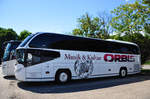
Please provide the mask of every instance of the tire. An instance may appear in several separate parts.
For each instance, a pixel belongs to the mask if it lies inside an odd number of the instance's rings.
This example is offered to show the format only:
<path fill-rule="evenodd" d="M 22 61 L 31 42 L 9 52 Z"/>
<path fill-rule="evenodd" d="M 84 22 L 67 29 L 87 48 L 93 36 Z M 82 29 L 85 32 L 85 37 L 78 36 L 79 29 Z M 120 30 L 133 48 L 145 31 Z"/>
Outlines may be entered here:
<path fill-rule="evenodd" d="M 125 68 L 121 68 L 119 74 L 120 77 L 123 78 L 127 76 L 127 69 Z"/>
<path fill-rule="evenodd" d="M 57 72 L 56 75 L 55 79 L 58 84 L 64 84 L 70 81 L 71 79 L 71 75 L 69 71 L 67 70 L 61 70 Z"/>

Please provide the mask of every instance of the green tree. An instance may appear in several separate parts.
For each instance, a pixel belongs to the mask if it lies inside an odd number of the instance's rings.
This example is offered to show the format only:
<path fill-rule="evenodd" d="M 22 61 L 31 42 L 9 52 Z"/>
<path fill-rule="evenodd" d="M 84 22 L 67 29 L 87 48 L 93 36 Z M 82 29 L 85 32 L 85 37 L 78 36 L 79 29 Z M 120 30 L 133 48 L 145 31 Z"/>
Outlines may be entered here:
<path fill-rule="evenodd" d="M 141 60 L 143 64 L 145 61 L 150 59 L 150 50 L 149 52 L 150 46 L 150 41 L 149 37 L 146 37 L 139 33 L 134 33 L 133 36 L 133 42 L 139 45 L 141 53 Z"/>
<path fill-rule="evenodd" d="M 142 63 L 144 63 L 144 61 L 150 58 L 150 50 L 149 52 L 150 46 L 150 37 L 148 33 L 150 32 L 150 5 L 149 0 L 136 0 L 135 2 L 131 4 L 127 3 L 128 4 L 121 5 L 113 10 L 112 12 L 114 15 L 114 17 L 112 19 L 112 24 L 111 22 L 112 27 L 116 30 L 117 34 L 113 36 L 110 37 L 121 40 L 133 42 L 139 45 L 139 46 L 141 50 L 141 55 Z M 141 32 L 145 33 L 145 35 L 142 35 Z"/>
<path fill-rule="evenodd" d="M 145 31 L 144 32 L 150 35 L 150 24 L 145 24 L 144 29 Z"/>
<path fill-rule="evenodd" d="M 19 38 L 20 40 L 24 40 L 27 36 L 31 34 L 32 33 L 26 30 L 24 30 L 20 33 Z"/>
<path fill-rule="evenodd" d="M 100 38 L 104 39 L 109 38 L 109 32 L 108 30 L 109 28 L 104 19 L 105 18 L 96 17 L 92 17 L 87 13 L 83 15 L 83 17 L 82 15 L 80 19 L 79 17 L 77 21 L 78 23 L 78 28 L 76 28 L 72 31 L 73 35 L 77 35 L 87 37 Z"/>
<path fill-rule="evenodd" d="M 18 39 L 18 35 L 17 34 L 13 29 L 9 28 L 8 29 L 2 28 L 0 26 L 0 58 L 2 58 L 4 50 L 2 46 L 5 41 L 16 40 Z"/>
<path fill-rule="evenodd" d="M 145 32 L 149 34 L 150 37 L 150 13 L 149 14 L 148 13 L 149 18 L 147 22 L 144 26 L 144 28 Z M 143 0 L 143 4 L 147 5 L 149 12 L 150 12 L 150 4 L 150 0 Z"/>
<path fill-rule="evenodd" d="M 143 4 L 147 4 L 149 7 L 150 9 L 150 0 L 143 0 Z"/>
<path fill-rule="evenodd" d="M 112 22 L 111 24 L 114 29 L 116 29 L 116 32 L 121 33 L 125 33 L 130 36 L 132 36 L 132 34 L 136 32 L 139 33 L 139 31 L 143 31 L 144 30 L 144 26 L 145 24 L 149 19 L 149 14 L 150 12 L 148 6 L 147 6 L 143 4 L 141 3 L 143 2 L 137 1 L 136 1 L 132 4 L 128 4 L 128 3 L 124 5 L 121 5 L 113 10 L 112 13 L 116 16 L 112 18 Z"/>

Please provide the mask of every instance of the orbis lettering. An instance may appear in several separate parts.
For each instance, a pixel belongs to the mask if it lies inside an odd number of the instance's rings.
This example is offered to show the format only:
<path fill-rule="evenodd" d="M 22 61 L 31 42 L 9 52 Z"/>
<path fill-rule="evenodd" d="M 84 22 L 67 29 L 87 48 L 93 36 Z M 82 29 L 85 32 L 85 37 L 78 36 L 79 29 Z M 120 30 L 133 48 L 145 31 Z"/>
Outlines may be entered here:
<path fill-rule="evenodd" d="M 134 62 L 135 61 L 135 57 L 131 55 L 120 55 L 116 54 L 118 55 L 109 54 L 105 54 L 104 56 L 104 60 L 107 62 Z"/>

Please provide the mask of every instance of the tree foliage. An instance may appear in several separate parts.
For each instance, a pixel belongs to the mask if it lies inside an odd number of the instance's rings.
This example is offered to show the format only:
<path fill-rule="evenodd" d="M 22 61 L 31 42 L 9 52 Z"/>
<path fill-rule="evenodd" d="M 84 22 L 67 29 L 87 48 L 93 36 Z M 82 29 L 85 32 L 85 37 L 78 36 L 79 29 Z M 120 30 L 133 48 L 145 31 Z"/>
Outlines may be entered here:
<path fill-rule="evenodd" d="M 4 28 L 0 28 L 0 47 L 1 45 L 0 50 L 0 59 L 3 55 L 4 50 L 2 46 L 2 45 L 5 41 L 16 40 L 18 39 L 18 35 L 17 34 L 14 30 L 10 28 L 6 29 Z"/>
<path fill-rule="evenodd" d="M 150 24 L 145 24 L 144 29 L 145 31 L 144 32 L 148 34 L 149 34 L 150 37 Z"/>
<path fill-rule="evenodd" d="M 147 5 L 147 7 L 149 11 L 148 16 L 148 21 L 144 24 L 144 28 L 145 32 L 149 34 L 150 37 L 150 0 L 143 0 L 143 4 Z"/>
<path fill-rule="evenodd" d="M 149 20 L 149 16 L 148 14 L 150 13 L 149 8 L 145 5 L 141 4 L 143 3 L 139 1 L 136 1 L 132 4 L 128 4 L 128 3 L 124 5 L 121 5 L 113 10 L 112 13 L 116 16 L 112 18 L 112 22 L 111 24 L 114 29 L 117 29 L 115 30 L 119 33 L 122 33 L 127 32 L 129 34 L 136 33 L 134 32 L 142 31 L 144 28 L 144 24 Z"/>
<path fill-rule="evenodd" d="M 143 4 L 147 4 L 149 7 L 150 9 L 150 0 L 143 0 Z"/>
<path fill-rule="evenodd" d="M 149 52 L 150 46 L 150 35 L 147 34 L 150 33 L 150 7 L 149 0 L 145 0 L 141 1 L 140 0 L 136 0 L 134 3 L 130 4 L 126 3 L 128 4 L 121 5 L 113 10 L 112 12 L 114 15 L 114 17 L 112 19 L 112 24 L 111 22 L 112 27 L 116 30 L 117 34 L 113 36 L 110 37 L 112 38 L 127 41 L 133 42 L 139 45 L 139 46 L 141 50 L 141 55 L 142 63 L 144 63 L 144 61 L 150 58 L 150 50 Z M 141 34 L 144 33 L 145 33 L 145 35 Z"/>
<path fill-rule="evenodd" d="M 23 40 L 30 34 L 32 33 L 26 30 L 22 31 L 19 36 L 17 34 L 13 29 L 9 28 L 8 29 L 2 28 L 0 26 L 0 60 L 3 56 L 4 50 L 3 46 L 2 48 L 4 42 L 6 41 L 15 40 Z"/>
<path fill-rule="evenodd" d="M 20 40 L 24 40 L 27 36 L 31 34 L 32 33 L 26 30 L 24 30 L 20 33 L 19 38 Z"/>
<path fill-rule="evenodd" d="M 83 15 L 83 17 L 82 15 L 80 19 L 79 17 L 77 21 L 78 23 L 78 28 L 76 28 L 72 31 L 73 35 L 77 35 L 87 37 L 100 38 L 105 39 L 109 37 L 109 26 L 107 22 L 106 24 L 104 17 L 92 17 L 87 13 Z"/>
<path fill-rule="evenodd" d="M 27 36 L 31 34 L 32 33 L 26 30 L 22 30 L 24 31 L 20 32 L 19 38 L 20 40 L 24 40 Z"/>

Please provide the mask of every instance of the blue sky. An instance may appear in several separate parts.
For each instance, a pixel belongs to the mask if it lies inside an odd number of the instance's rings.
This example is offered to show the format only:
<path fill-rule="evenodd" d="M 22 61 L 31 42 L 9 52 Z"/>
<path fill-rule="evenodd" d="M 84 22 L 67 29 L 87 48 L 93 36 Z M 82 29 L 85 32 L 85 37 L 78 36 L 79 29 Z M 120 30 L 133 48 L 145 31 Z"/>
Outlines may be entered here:
<path fill-rule="evenodd" d="M 71 30 L 77 27 L 77 18 L 81 17 L 84 13 L 88 12 L 89 14 L 93 16 L 97 16 L 99 12 L 100 13 L 102 13 L 104 11 L 109 13 L 113 9 L 121 4 L 125 4 L 125 3 L 133 1 L 134 0 L 0 0 L 0 27 L 7 28 L 13 28 L 18 34 L 23 30 L 28 30 L 33 33 L 36 32 L 48 32 L 65 33 L 73 31 Z"/>

